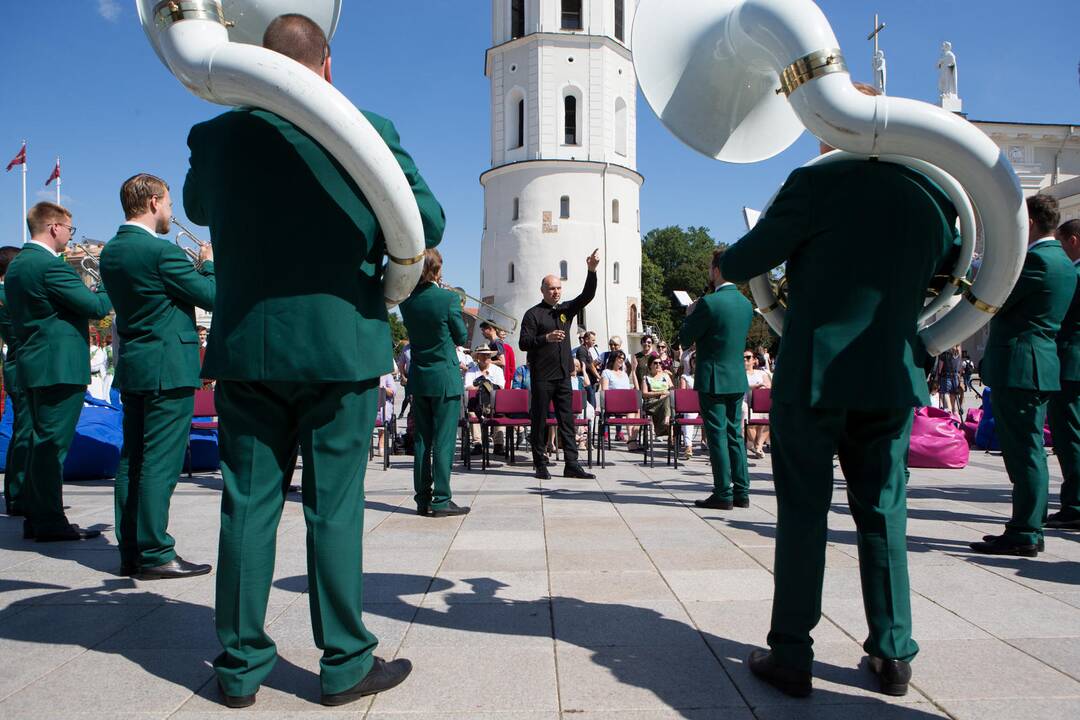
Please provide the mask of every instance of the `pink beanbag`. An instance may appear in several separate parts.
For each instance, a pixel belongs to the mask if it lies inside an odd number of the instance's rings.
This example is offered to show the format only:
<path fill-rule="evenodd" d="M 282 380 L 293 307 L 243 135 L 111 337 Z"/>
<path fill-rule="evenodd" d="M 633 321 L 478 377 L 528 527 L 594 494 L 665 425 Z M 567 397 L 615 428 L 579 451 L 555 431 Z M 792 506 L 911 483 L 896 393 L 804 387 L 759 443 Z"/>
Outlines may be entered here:
<path fill-rule="evenodd" d="M 912 429 L 908 459 L 908 467 L 925 468 L 965 468 L 969 458 L 969 442 L 959 421 L 955 416 L 934 407 L 916 408 Z"/>

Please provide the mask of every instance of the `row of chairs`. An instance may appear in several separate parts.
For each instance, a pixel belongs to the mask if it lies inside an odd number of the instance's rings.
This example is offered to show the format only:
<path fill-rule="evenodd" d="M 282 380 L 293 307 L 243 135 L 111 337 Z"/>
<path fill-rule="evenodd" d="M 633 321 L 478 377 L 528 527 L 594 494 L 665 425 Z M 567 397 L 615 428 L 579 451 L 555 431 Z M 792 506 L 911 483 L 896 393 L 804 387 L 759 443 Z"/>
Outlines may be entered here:
<path fill-rule="evenodd" d="M 696 389 L 675 389 L 670 396 L 672 411 L 672 440 L 668 444 L 667 464 L 673 464 L 676 470 L 679 465 L 679 459 L 683 446 L 682 428 L 687 426 L 700 427 L 704 424 L 701 416 L 700 400 Z M 768 425 L 770 421 L 768 417 L 772 407 L 771 388 L 757 388 L 751 391 L 749 399 L 749 410 L 751 417 L 747 422 L 751 425 Z M 754 414 L 760 415 L 755 419 Z"/>

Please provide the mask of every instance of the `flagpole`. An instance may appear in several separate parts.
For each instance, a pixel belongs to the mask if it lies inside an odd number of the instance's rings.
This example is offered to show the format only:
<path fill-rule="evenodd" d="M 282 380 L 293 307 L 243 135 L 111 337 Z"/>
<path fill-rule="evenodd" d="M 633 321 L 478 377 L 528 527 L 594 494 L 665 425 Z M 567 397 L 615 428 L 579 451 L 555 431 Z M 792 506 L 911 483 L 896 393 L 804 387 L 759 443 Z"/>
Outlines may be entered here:
<path fill-rule="evenodd" d="M 60 175 L 58 173 L 57 177 L 56 198 L 56 204 L 59 205 L 61 204 L 61 188 L 62 180 Z M 59 168 L 60 159 L 57 155 L 56 167 Z"/>
<path fill-rule="evenodd" d="M 21 222 L 23 243 L 25 246 L 27 239 L 27 227 L 26 218 L 27 212 L 26 195 L 27 163 L 24 154 L 24 161 L 22 164 L 22 213 Z M 25 152 L 26 142 L 24 139 L 23 147 Z"/>

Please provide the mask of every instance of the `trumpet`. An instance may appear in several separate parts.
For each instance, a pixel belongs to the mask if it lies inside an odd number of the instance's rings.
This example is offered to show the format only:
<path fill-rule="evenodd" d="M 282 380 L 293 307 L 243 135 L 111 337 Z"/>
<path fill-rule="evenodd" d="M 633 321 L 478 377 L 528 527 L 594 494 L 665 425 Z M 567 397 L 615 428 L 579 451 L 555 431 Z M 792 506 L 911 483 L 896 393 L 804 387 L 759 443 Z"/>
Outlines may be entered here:
<path fill-rule="evenodd" d="M 459 296 L 463 310 L 467 301 L 472 301 L 478 304 L 481 311 L 479 319 L 507 332 L 512 333 L 516 331 L 518 321 L 513 315 L 494 305 L 486 302 L 467 293 L 463 288 L 451 286 L 440 279 L 438 283 L 439 287 L 453 292 Z M 493 315 L 501 316 L 502 320 L 493 319 Z"/>
<path fill-rule="evenodd" d="M 178 221 L 176 217 L 171 217 L 171 223 L 176 226 L 179 230 L 174 238 L 174 243 L 185 252 L 196 266 L 200 266 L 202 262 L 199 252 L 187 246 L 181 244 L 181 239 L 187 237 L 200 248 L 209 244 L 196 236 L 191 231 Z"/>
<path fill-rule="evenodd" d="M 98 285 L 101 281 L 99 262 L 98 258 L 90 253 L 91 244 L 85 240 L 77 243 L 72 243 L 73 248 L 77 249 L 84 255 L 80 260 L 80 267 L 84 273 L 90 277 Z"/>

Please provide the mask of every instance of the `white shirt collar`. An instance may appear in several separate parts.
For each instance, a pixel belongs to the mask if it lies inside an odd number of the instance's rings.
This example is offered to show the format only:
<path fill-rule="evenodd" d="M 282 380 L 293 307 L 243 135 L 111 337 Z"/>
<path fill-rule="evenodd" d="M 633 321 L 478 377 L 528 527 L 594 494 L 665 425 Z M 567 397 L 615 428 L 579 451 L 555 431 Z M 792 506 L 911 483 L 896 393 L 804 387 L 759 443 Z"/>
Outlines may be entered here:
<path fill-rule="evenodd" d="M 125 225 L 135 226 L 144 230 L 154 236 L 157 236 L 157 234 L 153 229 L 146 225 L 138 222 L 129 220 L 122 223 L 121 227 Z"/>
<path fill-rule="evenodd" d="M 1080 258 L 1077 258 L 1077 259 L 1073 261 L 1074 267 L 1076 266 L 1080 266 Z"/>
<path fill-rule="evenodd" d="M 34 244 L 45 249 L 54 257 L 59 257 L 59 253 L 51 247 L 42 242 L 31 239 L 27 241 L 30 244 Z"/>
<path fill-rule="evenodd" d="M 719 290 L 725 287 L 734 285 L 734 283 L 730 282 L 725 282 L 723 283 L 715 289 Z"/>

